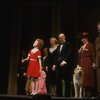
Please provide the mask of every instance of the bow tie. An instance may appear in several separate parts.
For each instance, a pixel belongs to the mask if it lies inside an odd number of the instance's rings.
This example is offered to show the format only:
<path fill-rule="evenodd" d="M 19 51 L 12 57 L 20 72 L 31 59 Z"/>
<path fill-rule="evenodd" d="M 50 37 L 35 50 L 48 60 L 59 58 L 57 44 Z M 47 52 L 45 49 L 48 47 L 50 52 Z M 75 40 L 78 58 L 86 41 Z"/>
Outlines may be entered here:
<path fill-rule="evenodd" d="M 63 45 L 65 43 L 60 43 L 60 45 Z"/>

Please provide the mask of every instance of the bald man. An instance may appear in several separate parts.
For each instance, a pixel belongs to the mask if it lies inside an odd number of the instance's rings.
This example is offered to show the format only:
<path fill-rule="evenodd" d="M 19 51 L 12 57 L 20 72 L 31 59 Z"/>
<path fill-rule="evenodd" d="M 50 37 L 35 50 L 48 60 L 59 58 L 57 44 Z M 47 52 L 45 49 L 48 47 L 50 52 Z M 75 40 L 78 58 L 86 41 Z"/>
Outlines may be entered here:
<path fill-rule="evenodd" d="M 58 38 L 59 38 L 60 43 L 57 49 L 57 56 L 55 66 L 54 65 L 53 68 L 55 67 L 56 73 L 56 91 L 57 89 L 56 93 L 57 91 L 57 96 L 60 97 L 64 96 L 69 97 L 70 97 L 71 87 L 71 71 L 72 67 L 71 69 L 72 60 L 71 62 L 72 52 L 72 44 L 68 42 L 67 41 L 65 35 L 62 33 L 60 33 Z M 63 91 L 62 87 L 63 83 L 62 85 L 62 80 L 64 80 L 65 86 L 65 91 L 64 92 L 66 94 L 62 94 L 64 93 L 62 92 Z"/>

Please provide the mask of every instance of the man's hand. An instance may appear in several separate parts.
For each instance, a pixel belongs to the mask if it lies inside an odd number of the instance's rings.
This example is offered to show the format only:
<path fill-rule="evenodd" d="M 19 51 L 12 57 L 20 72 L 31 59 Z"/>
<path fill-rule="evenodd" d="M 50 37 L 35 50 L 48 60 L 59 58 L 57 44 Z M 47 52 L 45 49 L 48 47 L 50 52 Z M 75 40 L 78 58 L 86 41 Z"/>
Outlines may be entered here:
<path fill-rule="evenodd" d="M 46 71 L 48 71 L 48 66 L 46 66 Z"/>
<path fill-rule="evenodd" d="M 56 65 L 53 65 L 52 68 L 53 71 L 55 71 Z"/>
<path fill-rule="evenodd" d="M 66 61 L 62 61 L 60 64 L 61 67 L 65 65 L 66 64 L 68 63 Z"/>

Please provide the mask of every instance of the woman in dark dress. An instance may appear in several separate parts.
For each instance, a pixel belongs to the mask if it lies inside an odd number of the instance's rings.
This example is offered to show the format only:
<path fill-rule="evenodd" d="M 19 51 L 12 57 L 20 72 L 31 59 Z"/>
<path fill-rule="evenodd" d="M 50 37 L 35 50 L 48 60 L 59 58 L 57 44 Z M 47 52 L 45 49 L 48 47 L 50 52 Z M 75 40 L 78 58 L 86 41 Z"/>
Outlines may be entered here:
<path fill-rule="evenodd" d="M 57 45 L 58 47 L 57 39 L 53 37 L 51 37 L 50 40 L 50 45 L 48 53 L 48 58 L 47 63 L 46 70 L 48 73 L 47 77 L 49 84 L 49 91 L 47 92 L 51 93 L 49 94 L 55 96 L 56 94 L 56 84 L 55 71 L 52 70 L 52 68 L 54 64 L 54 62 L 56 55 Z"/>

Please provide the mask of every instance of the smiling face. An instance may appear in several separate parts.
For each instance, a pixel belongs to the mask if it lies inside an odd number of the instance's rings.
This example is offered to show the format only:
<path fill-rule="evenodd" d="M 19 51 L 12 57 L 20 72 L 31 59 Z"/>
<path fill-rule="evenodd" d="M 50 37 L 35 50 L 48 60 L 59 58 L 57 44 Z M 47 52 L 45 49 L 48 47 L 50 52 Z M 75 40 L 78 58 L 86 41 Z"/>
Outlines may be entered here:
<path fill-rule="evenodd" d="M 62 32 L 59 36 L 59 41 L 62 43 L 66 42 L 65 41 L 65 36 Z"/>
<path fill-rule="evenodd" d="M 53 46 L 57 44 L 57 42 L 56 38 L 52 37 L 51 39 L 50 37 L 50 45 Z"/>
<path fill-rule="evenodd" d="M 80 40 L 84 43 L 83 44 L 87 43 L 88 39 L 87 41 L 87 38 L 83 38 Z"/>

